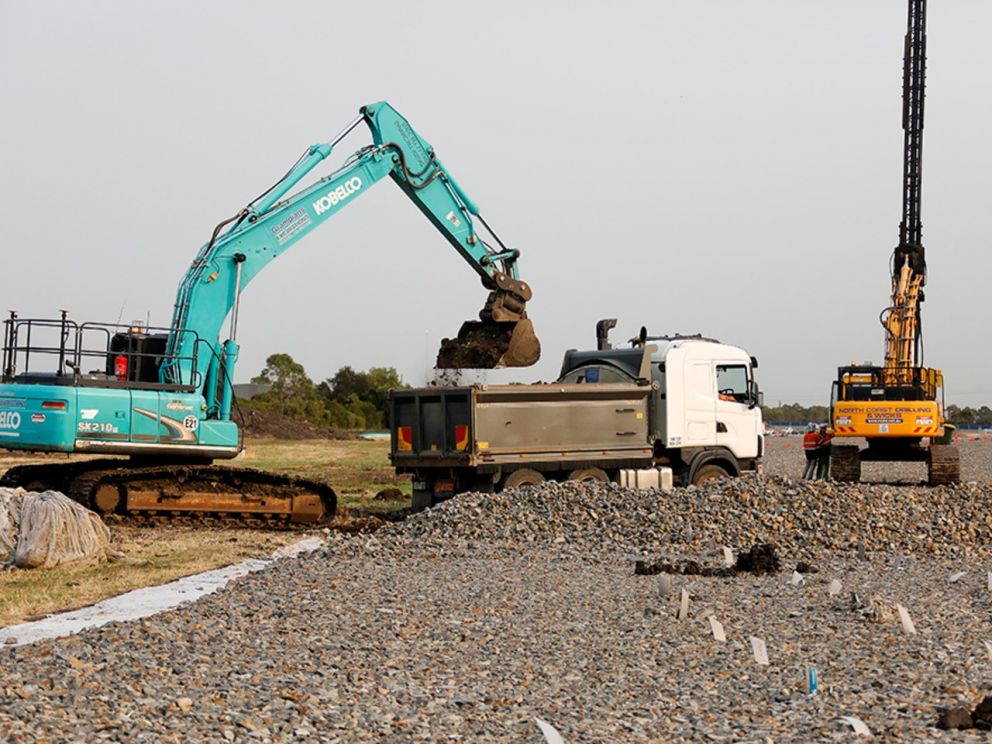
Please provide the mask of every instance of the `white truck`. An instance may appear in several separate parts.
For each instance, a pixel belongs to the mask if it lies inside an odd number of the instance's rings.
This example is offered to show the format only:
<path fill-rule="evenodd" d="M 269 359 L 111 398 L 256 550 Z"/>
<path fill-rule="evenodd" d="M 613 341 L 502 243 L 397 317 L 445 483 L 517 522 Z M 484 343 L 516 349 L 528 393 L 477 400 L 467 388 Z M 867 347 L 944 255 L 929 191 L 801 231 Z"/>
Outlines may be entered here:
<path fill-rule="evenodd" d="M 607 335 L 617 321 L 610 319 L 597 323 L 597 349 L 589 351 L 567 350 L 557 382 L 526 385 L 477 385 L 396 390 L 391 393 L 391 462 L 398 473 L 412 474 L 414 508 L 423 508 L 460 492 L 500 490 L 555 479 L 614 481 L 633 484 L 696 484 L 759 469 L 764 447 L 761 396 L 753 374 L 758 361 L 740 348 L 699 336 L 648 336 L 644 328 L 628 348 L 611 348 Z"/>

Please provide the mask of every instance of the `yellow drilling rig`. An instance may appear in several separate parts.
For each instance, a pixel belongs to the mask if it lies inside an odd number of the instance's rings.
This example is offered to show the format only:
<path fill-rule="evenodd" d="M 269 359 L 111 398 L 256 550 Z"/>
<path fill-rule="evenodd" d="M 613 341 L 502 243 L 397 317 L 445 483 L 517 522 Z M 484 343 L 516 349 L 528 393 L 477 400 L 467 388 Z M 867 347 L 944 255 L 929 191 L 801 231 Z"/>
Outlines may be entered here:
<path fill-rule="evenodd" d="M 862 461 L 922 461 L 928 464 L 928 480 L 932 486 L 960 481 L 960 469 L 958 449 L 950 444 L 953 427 L 945 421 L 943 372 L 923 366 L 921 311 L 926 280 L 926 264 L 921 232 L 922 147 L 924 112 L 926 52 L 926 0 L 909 0 L 908 27 L 905 43 L 903 91 L 904 166 L 903 175 L 903 209 L 899 241 L 892 258 L 892 301 L 879 317 L 885 331 L 884 365 L 858 364 L 840 367 L 831 394 L 831 421 L 834 438 L 830 458 L 830 476 L 839 481 L 859 481 Z M 855 438 L 865 438 L 868 447 L 840 443 Z"/>

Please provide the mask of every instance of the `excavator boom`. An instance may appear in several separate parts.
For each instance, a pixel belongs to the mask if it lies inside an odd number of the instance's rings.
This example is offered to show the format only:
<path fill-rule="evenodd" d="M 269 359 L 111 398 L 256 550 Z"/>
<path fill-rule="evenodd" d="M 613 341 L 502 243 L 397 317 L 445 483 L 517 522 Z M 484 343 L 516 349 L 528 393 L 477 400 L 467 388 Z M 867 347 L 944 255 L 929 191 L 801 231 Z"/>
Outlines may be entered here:
<path fill-rule="evenodd" d="M 335 496 L 330 486 L 241 468 L 207 467 L 213 460 L 234 458 L 242 449 L 241 431 L 232 417 L 234 372 L 240 350 L 236 341 L 240 296 L 247 285 L 270 263 L 388 175 L 477 274 L 490 294 L 478 321 L 466 323 L 458 338 L 443 341 L 439 364 L 462 367 L 527 366 L 538 360 L 541 350 L 525 310 L 533 290 L 518 274 L 519 251 L 506 246 L 425 140 L 386 101 L 367 105 L 331 142 L 310 146 L 279 181 L 214 229 L 179 284 L 171 325 L 165 328 L 74 322 L 64 310 L 60 319 L 23 318 L 13 311 L 5 322 L 0 397 L 0 447 L 17 450 L 126 456 L 131 458 L 20 466 L 5 474 L 5 483 L 35 489 L 56 487 L 98 511 L 152 514 L 235 514 L 314 522 L 334 512 Z M 356 151 L 334 172 L 301 189 L 297 185 L 361 123 L 368 125 L 373 141 Z M 226 320 L 231 324 L 226 341 L 220 338 Z"/>

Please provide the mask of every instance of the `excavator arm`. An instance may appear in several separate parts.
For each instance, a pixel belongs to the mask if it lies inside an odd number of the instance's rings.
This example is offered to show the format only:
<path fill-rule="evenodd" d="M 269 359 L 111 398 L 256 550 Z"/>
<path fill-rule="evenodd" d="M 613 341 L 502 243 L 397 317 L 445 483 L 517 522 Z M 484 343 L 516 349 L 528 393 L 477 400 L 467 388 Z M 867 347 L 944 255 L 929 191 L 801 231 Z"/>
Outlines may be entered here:
<path fill-rule="evenodd" d="M 209 242 L 202 247 L 178 288 L 166 358 L 159 371 L 162 381 L 176 384 L 193 380 L 194 359 L 208 357 L 206 374 L 201 377 L 208 410 L 217 411 L 222 419 L 230 417 L 230 383 L 239 350 L 235 339 L 240 293 L 269 263 L 388 175 L 478 274 L 490 294 L 479 321 L 464 324 L 458 338 L 444 341 L 437 365 L 467 367 L 528 366 L 538 360 L 541 350 L 525 311 L 532 289 L 518 277 L 518 250 L 507 248 L 437 157 L 432 146 L 415 132 L 406 120 L 385 101 L 368 105 L 332 142 L 311 146 L 283 178 L 234 216 L 217 226 Z M 296 193 L 286 196 L 311 170 L 327 158 L 341 140 L 363 121 L 371 129 L 373 143 L 357 151 L 338 170 Z M 226 318 L 231 317 L 230 339 L 220 344 L 220 333 Z M 477 231 L 480 224 L 496 245 L 484 240 Z"/>

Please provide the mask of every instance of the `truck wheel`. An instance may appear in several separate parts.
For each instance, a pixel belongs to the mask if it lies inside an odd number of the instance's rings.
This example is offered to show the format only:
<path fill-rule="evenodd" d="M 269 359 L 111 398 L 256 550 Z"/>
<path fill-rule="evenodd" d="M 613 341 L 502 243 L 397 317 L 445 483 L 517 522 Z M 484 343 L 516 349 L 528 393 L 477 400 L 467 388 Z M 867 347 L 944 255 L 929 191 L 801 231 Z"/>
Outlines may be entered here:
<path fill-rule="evenodd" d="M 516 488 L 521 486 L 538 485 L 545 481 L 544 476 L 538 471 L 528 468 L 523 468 L 512 472 L 505 479 L 502 490 L 506 490 Z"/>
<path fill-rule="evenodd" d="M 697 471 L 693 479 L 692 485 L 700 486 L 710 481 L 718 479 L 723 479 L 731 477 L 729 473 L 721 466 L 714 464 L 708 464 L 700 467 Z"/>
<path fill-rule="evenodd" d="M 610 480 L 605 471 L 597 467 L 591 467 L 587 468 L 580 468 L 572 471 L 568 476 L 568 480 L 572 481 L 595 482 L 599 482 L 606 483 Z"/>

